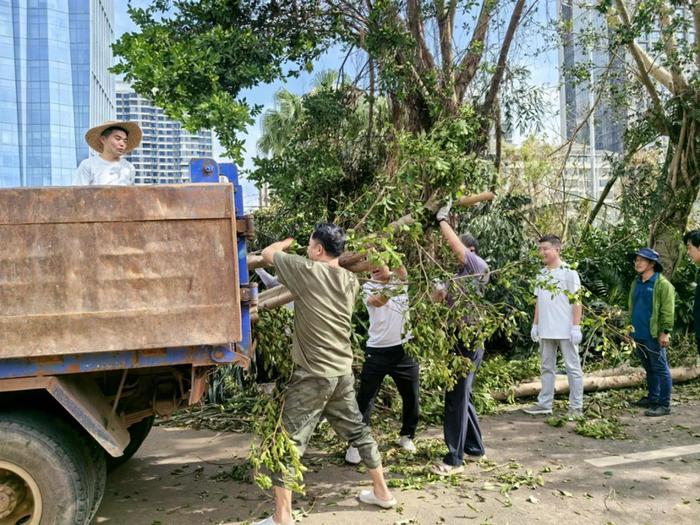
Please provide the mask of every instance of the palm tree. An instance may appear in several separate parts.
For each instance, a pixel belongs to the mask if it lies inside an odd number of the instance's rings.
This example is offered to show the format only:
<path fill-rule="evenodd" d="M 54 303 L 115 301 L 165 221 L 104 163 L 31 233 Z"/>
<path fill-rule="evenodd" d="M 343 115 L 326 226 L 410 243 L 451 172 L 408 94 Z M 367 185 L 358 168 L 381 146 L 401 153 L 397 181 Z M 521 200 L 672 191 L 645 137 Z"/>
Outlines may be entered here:
<path fill-rule="evenodd" d="M 294 132 L 295 124 L 300 117 L 303 110 L 302 97 L 294 94 L 283 88 L 274 93 L 275 107 L 271 109 L 266 110 L 262 117 L 261 124 L 262 131 L 261 136 L 257 143 L 257 147 L 260 152 L 267 155 L 273 156 L 282 154 L 289 143 Z"/>

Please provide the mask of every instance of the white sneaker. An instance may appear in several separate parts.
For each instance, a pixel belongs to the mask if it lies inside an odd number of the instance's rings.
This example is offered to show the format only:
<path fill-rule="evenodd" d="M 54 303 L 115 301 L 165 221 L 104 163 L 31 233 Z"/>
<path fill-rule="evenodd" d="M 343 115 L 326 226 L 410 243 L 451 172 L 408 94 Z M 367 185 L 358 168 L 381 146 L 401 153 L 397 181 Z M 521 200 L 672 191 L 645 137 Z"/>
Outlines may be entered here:
<path fill-rule="evenodd" d="M 356 465 L 362 462 L 362 459 L 357 448 L 350 445 L 347 450 L 345 457 L 345 461 L 350 464 Z"/>
<path fill-rule="evenodd" d="M 567 412 L 567 419 L 571 421 L 577 420 L 583 418 L 583 413 L 582 409 L 574 409 L 570 408 Z"/>
<path fill-rule="evenodd" d="M 400 436 L 398 443 L 399 447 L 400 447 L 406 451 L 412 453 L 416 453 L 417 449 L 412 439 L 408 436 Z"/>
<path fill-rule="evenodd" d="M 530 407 L 524 408 L 523 411 L 524 412 L 531 415 L 547 415 L 552 414 L 551 408 L 547 408 L 537 404 Z"/>

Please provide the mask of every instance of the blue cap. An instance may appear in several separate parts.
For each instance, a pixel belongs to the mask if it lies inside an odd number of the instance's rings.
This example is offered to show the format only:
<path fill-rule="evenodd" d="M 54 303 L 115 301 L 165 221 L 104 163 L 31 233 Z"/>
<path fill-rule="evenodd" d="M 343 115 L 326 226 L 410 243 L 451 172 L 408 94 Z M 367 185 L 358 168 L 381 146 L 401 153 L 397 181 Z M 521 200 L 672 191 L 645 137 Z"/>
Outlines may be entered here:
<path fill-rule="evenodd" d="M 635 255 L 642 257 L 651 261 L 655 263 L 656 271 L 662 271 L 662 266 L 660 261 L 660 257 L 659 253 L 652 249 L 647 247 L 644 247 L 635 252 Z"/>

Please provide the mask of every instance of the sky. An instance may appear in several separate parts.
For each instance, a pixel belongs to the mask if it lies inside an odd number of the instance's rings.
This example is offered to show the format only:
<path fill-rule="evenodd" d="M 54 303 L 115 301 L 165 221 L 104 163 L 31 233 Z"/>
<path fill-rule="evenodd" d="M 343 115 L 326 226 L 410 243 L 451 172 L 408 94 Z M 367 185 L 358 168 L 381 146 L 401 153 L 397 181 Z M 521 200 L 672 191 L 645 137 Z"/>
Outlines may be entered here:
<path fill-rule="evenodd" d="M 543 32 L 531 31 L 532 41 L 526 45 L 512 50 L 510 58 L 522 62 L 526 62 L 530 66 L 532 83 L 543 88 L 544 95 L 545 115 L 541 133 L 556 141 L 559 133 L 559 95 L 557 62 L 559 57 L 556 51 L 543 53 L 535 57 L 525 57 L 527 50 L 545 43 L 548 37 Z M 328 69 L 336 69 L 342 60 L 342 52 L 338 49 L 333 49 L 314 64 L 314 71 L 300 76 L 271 84 L 262 84 L 240 94 L 251 104 L 262 105 L 263 111 L 274 106 L 274 94 L 279 88 L 283 87 L 295 94 L 301 95 L 310 91 L 314 84 L 314 79 L 318 72 Z M 244 138 L 244 156 L 243 171 L 253 168 L 251 159 L 257 155 L 256 144 L 260 136 L 260 116 L 257 122 L 249 127 Z M 115 2 L 115 34 L 118 38 L 124 33 L 138 29 L 129 18 L 127 11 L 127 2 Z M 556 0 L 542 0 L 534 17 L 535 21 L 543 21 L 556 15 Z M 243 184 L 246 207 L 255 207 L 258 203 L 257 190 L 254 185 L 245 181 Z M 223 157 L 222 148 L 215 139 L 214 156 L 217 161 L 229 161 Z M 150 4 L 150 0 L 130 0 L 130 4 L 136 7 L 145 7 Z M 518 145 L 525 137 L 516 132 L 511 140 Z"/>

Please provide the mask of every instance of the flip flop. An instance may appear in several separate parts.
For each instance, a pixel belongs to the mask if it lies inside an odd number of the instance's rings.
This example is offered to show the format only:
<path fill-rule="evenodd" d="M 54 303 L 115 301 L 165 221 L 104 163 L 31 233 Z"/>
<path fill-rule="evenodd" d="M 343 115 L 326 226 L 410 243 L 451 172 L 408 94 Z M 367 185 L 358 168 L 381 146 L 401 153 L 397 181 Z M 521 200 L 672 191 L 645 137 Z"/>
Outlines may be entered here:
<path fill-rule="evenodd" d="M 264 520 L 257 522 L 256 522 L 252 525 L 278 525 L 276 521 L 274 520 L 273 516 L 269 516 Z M 293 524 L 294 522 L 295 521 L 290 522 Z"/>
<path fill-rule="evenodd" d="M 365 490 L 360 492 L 358 496 L 359 501 L 368 504 L 378 506 L 385 509 L 389 509 L 396 506 L 397 502 L 395 498 L 392 497 L 390 500 L 382 500 L 376 497 L 373 490 Z"/>

